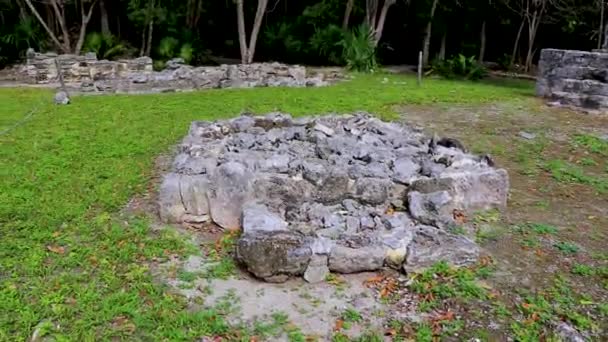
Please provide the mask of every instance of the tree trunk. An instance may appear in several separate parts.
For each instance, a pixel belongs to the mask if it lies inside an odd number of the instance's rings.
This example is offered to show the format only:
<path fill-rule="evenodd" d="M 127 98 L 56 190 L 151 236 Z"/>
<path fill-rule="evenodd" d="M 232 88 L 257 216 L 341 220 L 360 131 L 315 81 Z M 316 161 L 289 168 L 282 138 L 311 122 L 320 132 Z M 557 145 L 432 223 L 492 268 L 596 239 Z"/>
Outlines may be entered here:
<path fill-rule="evenodd" d="M 140 56 L 150 56 L 152 38 L 154 10 L 154 4 L 155 0 L 148 0 L 147 10 L 145 14 L 145 20 L 144 27 L 142 31 L 141 44 L 140 52 Z"/>
<path fill-rule="evenodd" d="M 105 0 L 99 0 L 100 20 L 101 29 L 101 33 L 104 35 L 110 35 L 111 33 L 109 22 L 109 19 L 107 9 L 105 4 Z"/>
<path fill-rule="evenodd" d="M 151 50 L 153 38 L 154 20 L 154 18 L 151 18 L 150 23 L 149 21 L 148 35 L 145 55 L 149 57 L 151 56 Z"/>
<path fill-rule="evenodd" d="M 608 23 L 606 23 L 604 31 L 604 38 L 603 49 L 608 49 Z"/>
<path fill-rule="evenodd" d="M 64 47 L 53 32 L 47 25 L 46 23 L 35 8 L 32 3 L 31 0 L 25 0 L 26 5 L 27 5 L 32 12 L 32 13 L 37 19 L 45 30 L 53 42 L 59 49 L 63 50 Z"/>
<path fill-rule="evenodd" d="M 535 39 L 541 22 L 543 11 L 544 13 L 544 6 L 539 10 L 535 10 L 532 15 L 531 19 L 528 24 L 528 48 L 526 56 L 525 67 L 526 72 L 530 71 L 533 61 L 534 52 L 534 47 Z"/>
<path fill-rule="evenodd" d="M 445 60 L 446 54 L 447 35 L 447 30 L 445 31 L 442 37 L 439 54 L 438 58 L 442 61 Z"/>
<path fill-rule="evenodd" d="M 377 22 L 377 26 L 374 29 L 374 41 L 376 46 L 377 46 L 381 38 L 386 18 L 388 10 L 393 4 L 395 4 L 396 0 L 385 0 L 385 1 L 381 10 L 380 16 Z"/>
<path fill-rule="evenodd" d="M 483 63 L 485 55 L 486 47 L 486 22 L 485 19 L 482 23 L 481 31 L 480 36 L 480 49 L 478 61 L 479 63 Z"/>
<path fill-rule="evenodd" d="M 376 21 L 378 4 L 378 0 L 366 0 L 366 22 L 372 30 L 376 27 Z"/>
<path fill-rule="evenodd" d="M 56 20 L 58 21 L 63 37 L 63 49 L 65 53 L 71 53 L 71 45 L 68 28 L 67 27 L 65 15 L 63 7 L 63 3 L 61 3 L 61 7 L 58 5 L 57 0 L 50 0 L 53 8 L 55 12 Z"/>
<path fill-rule="evenodd" d="M 517 33 L 512 52 L 510 63 L 510 67 L 513 67 L 518 49 L 521 36 L 525 24 L 525 20 L 523 18 L 522 21 Z"/>
<path fill-rule="evenodd" d="M 141 46 L 139 55 L 140 57 L 144 56 L 144 54 L 146 50 L 146 39 L 147 27 L 144 27 L 143 31 L 142 29 Z"/>
<path fill-rule="evenodd" d="M 438 5 L 438 0 L 433 0 L 432 6 L 431 8 L 430 17 L 425 30 L 425 35 L 423 45 L 423 66 L 427 66 L 429 61 L 430 45 L 432 30 L 432 23 L 437 5 Z"/>
<path fill-rule="evenodd" d="M 80 54 L 84 41 L 86 34 L 87 27 L 92 15 L 94 9 L 96 5 L 96 0 L 94 0 L 91 4 L 89 8 L 87 13 L 85 15 L 84 4 L 83 0 L 80 2 L 81 16 L 81 26 L 78 39 L 73 53 L 77 55 Z"/>
<path fill-rule="evenodd" d="M 347 31 L 350 18 L 354 4 L 354 0 L 348 0 L 345 11 L 343 20 L 342 29 Z"/>
<path fill-rule="evenodd" d="M 246 39 L 247 39 L 246 34 L 244 17 L 243 0 L 236 0 L 237 14 L 237 21 L 238 27 L 239 41 L 241 56 L 241 63 L 246 64 L 248 59 L 247 55 L 248 49 Z"/>
<path fill-rule="evenodd" d="M 267 8 L 268 0 L 258 0 L 258 6 L 255 17 L 254 21 L 254 25 L 251 33 L 248 51 L 247 54 L 247 62 L 248 64 L 252 63 L 255 52 L 257 41 L 257 39 L 261 26 L 266 9 Z"/>

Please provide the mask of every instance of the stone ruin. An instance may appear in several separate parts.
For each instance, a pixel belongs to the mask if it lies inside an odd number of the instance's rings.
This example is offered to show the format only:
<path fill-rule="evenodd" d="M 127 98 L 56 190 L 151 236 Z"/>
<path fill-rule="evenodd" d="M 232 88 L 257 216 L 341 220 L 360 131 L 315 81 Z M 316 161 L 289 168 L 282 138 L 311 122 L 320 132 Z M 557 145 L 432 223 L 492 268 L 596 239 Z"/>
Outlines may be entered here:
<path fill-rule="evenodd" d="M 608 113 L 608 51 L 599 50 L 592 52 L 550 49 L 545 49 L 541 52 L 536 90 L 538 95 L 547 98 L 555 104 L 598 111 Z"/>
<path fill-rule="evenodd" d="M 440 260 L 459 266 L 471 264 L 477 260 L 480 250 L 472 240 L 459 233 L 463 218 L 475 212 L 492 208 L 505 208 L 509 185 L 507 171 L 493 167 L 490 156 L 477 156 L 467 153 L 457 140 L 426 137 L 421 130 L 397 123 L 387 123 L 364 113 L 339 116 L 333 115 L 314 118 L 295 118 L 279 113 L 272 113 L 265 116 L 243 116 L 225 121 L 192 123 L 188 134 L 179 145 L 172 171 L 165 176 L 160 188 L 159 200 L 161 220 L 171 223 L 213 223 L 228 230 L 243 230 L 236 247 L 236 257 L 253 275 L 270 282 L 282 282 L 293 276 L 303 275 L 310 282 L 322 281 L 329 272 L 350 273 L 375 270 L 388 266 L 407 271 L 418 271 Z"/>
<path fill-rule="evenodd" d="M 168 61 L 164 70 L 154 72 L 152 59 L 148 57 L 110 61 L 97 59 L 95 53 L 88 53 L 84 55 L 58 55 L 54 53 L 37 53 L 28 51 L 26 64 L 20 68 L 21 78 L 24 82 L 38 84 L 48 84 L 60 82 L 57 64 L 70 91 L 89 93 L 147 93 L 175 91 L 189 91 L 199 89 L 281 86 L 300 87 L 324 86 L 341 77 L 335 73 L 307 75 L 306 67 L 276 63 L 257 63 L 245 65 L 228 65 L 195 67 L 187 65 L 179 58 Z"/>

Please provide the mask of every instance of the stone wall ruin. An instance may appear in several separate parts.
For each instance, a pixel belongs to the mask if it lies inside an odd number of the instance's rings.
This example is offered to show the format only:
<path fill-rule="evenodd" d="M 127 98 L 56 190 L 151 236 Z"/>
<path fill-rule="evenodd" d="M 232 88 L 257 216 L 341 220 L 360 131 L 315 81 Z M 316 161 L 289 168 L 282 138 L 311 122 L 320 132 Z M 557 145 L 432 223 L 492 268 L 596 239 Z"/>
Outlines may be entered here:
<path fill-rule="evenodd" d="M 468 265 L 478 260 L 479 248 L 472 240 L 453 231 L 462 217 L 479 210 L 505 207 L 509 184 L 507 171 L 493 167 L 492 159 L 468 154 L 455 140 L 430 138 L 419 130 L 401 124 L 384 122 L 364 113 L 349 115 L 294 119 L 281 113 L 272 113 L 265 116 L 241 116 L 231 120 L 212 122 L 193 122 L 188 134 L 180 144 L 171 172 L 165 176 L 160 188 L 159 200 L 161 220 L 172 223 L 201 223 L 210 221 L 226 229 L 243 230 L 237 244 L 237 258 L 257 277 L 275 283 L 301 274 L 309 282 L 322 281 L 329 272 L 349 273 L 375 270 L 388 266 L 407 271 L 417 271 L 443 259 L 456 266 Z"/>
<path fill-rule="evenodd" d="M 608 51 L 599 50 L 592 52 L 550 49 L 545 49 L 541 52 L 536 90 L 538 95 L 547 98 L 555 104 L 605 112 L 608 112 Z"/>
<path fill-rule="evenodd" d="M 57 63 L 69 90 L 86 93 L 129 93 L 183 91 L 202 89 L 280 86 L 298 87 L 327 85 L 332 79 L 340 76 L 335 74 L 329 75 L 318 74 L 311 77 L 303 66 L 274 63 L 257 63 L 245 65 L 228 65 L 195 67 L 184 64 L 182 59 L 170 60 L 163 71 L 154 71 L 152 58 L 146 57 L 110 61 L 97 59 L 94 53 L 88 53 L 84 55 L 59 55 L 52 53 L 37 53 L 28 51 L 26 64 L 20 68 L 21 79 L 28 83 L 37 84 L 55 84 L 59 82 Z"/>

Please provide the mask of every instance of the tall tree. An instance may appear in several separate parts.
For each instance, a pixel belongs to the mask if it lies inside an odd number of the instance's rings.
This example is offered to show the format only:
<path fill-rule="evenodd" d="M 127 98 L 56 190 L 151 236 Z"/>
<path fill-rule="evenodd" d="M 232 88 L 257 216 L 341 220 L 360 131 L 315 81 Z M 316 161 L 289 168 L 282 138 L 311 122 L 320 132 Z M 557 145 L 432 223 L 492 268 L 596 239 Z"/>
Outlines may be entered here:
<path fill-rule="evenodd" d="M 342 28 L 342 29 L 347 31 L 350 18 L 354 5 L 354 0 L 347 0 L 346 6 L 344 14 Z"/>
<path fill-rule="evenodd" d="M 73 48 L 70 36 L 70 30 L 67 23 L 67 17 L 65 7 L 65 1 L 61 0 L 49 0 L 50 7 L 51 7 L 54 14 L 55 21 L 62 35 L 62 42 L 60 42 L 56 34 L 42 18 L 31 0 L 25 0 L 27 5 L 43 27 L 55 45 L 64 53 L 70 53 L 79 54 L 82 48 L 88 24 L 90 20 L 97 1 L 98 0 L 93 0 L 89 1 L 85 0 L 77 0 L 76 5 L 80 11 L 80 27 L 77 41 Z M 85 9 L 85 3 L 89 5 L 88 9 Z"/>
<path fill-rule="evenodd" d="M 608 49 L 608 21 L 606 21 L 605 12 L 605 8 L 606 10 L 607 3 L 604 2 L 604 0 L 599 0 L 600 12 L 600 23 L 598 35 L 598 49 Z M 602 37 L 603 37 L 603 44 L 602 41 Z M 604 26 L 603 30 L 602 29 L 603 25 Z M 603 36 L 602 35 L 602 31 L 603 31 Z"/>
<path fill-rule="evenodd" d="M 432 22 L 434 18 L 436 9 L 439 2 L 439 0 L 432 0 L 432 6 L 431 4 L 430 14 L 425 30 L 424 38 L 423 42 L 422 61 L 423 66 L 427 66 L 429 62 L 430 46 L 431 37 L 432 31 Z"/>
<path fill-rule="evenodd" d="M 378 12 L 379 4 L 380 0 L 366 0 L 366 22 L 369 26 L 373 33 L 374 37 L 374 44 L 377 46 L 382 36 L 383 30 L 389 8 L 396 3 L 396 0 L 384 0 L 383 4 L 378 17 Z"/>
<path fill-rule="evenodd" d="M 111 33 L 109 22 L 109 18 L 107 8 L 105 2 L 105 0 L 99 0 L 100 19 L 101 33 L 105 35 L 110 35 Z"/>
<path fill-rule="evenodd" d="M 244 5 L 242 0 L 236 0 L 237 14 L 237 19 L 239 38 L 239 42 L 241 54 L 241 60 L 243 64 L 249 64 L 253 62 L 258 35 L 267 6 L 269 0 L 258 0 L 257 8 L 253 26 L 250 36 L 249 42 L 247 45 L 247 35 L 245 25 Z"/>

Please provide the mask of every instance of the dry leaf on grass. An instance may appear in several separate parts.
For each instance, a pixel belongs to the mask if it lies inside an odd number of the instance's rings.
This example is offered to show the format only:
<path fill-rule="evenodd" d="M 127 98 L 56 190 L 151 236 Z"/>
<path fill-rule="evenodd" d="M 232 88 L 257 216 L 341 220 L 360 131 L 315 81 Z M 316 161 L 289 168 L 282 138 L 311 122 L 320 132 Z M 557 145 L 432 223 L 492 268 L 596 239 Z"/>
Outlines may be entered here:
<path fill-rule="evenodd" d="M 64 254 L 65 252 L 65 248 L 62 246 L 60 246 L 48 245 L 47 248 L 48 251 L 58 254 Z"/>

